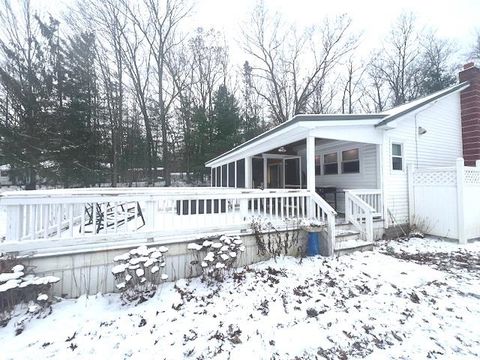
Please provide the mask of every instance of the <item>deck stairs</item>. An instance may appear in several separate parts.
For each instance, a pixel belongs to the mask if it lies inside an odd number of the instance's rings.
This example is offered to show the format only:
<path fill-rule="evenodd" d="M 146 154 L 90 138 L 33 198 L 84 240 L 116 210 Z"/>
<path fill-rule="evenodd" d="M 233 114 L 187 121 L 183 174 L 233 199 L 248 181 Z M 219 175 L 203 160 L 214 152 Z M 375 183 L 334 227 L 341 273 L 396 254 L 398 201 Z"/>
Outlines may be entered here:
<path fill-rule="evenodd" d="M 335 242 L 334 251 L 336 255 L 348 254 L 357 251 L 365 251 L 372 250 L 374 246 L 374 242 L 371 242 L 363 240 L 360 232 L 356 229 L 354 225 L 340 218 L 337 222 L 335 226 Z"/>

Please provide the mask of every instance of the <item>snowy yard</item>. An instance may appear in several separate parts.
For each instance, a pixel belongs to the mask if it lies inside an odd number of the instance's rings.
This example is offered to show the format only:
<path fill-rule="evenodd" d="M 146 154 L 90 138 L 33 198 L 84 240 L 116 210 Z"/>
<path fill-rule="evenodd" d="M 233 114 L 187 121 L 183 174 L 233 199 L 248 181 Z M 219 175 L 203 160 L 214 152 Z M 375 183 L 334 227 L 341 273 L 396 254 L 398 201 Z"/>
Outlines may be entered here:
<path fill-rule="evenodd" d="M 433 240 L 412 239 L 408 242 L 392 242 L 378 246 L 373 252 L 357 253 L 335 259 L 307 258 L 300 265 L 298 259 L 288 258 L 264 262 L 246 269 L 239 269 L 235 276 L 219 286 L 208 286 L 197 279 L 164 284 L 154 298 L 135 307 L 122 305 L 117 295 L 100 295 L 72 300 L 64 300 L 54 305 L 52 314 L 43 319 L 33 319 L 19 336 L 15 336 L 14 322 L 21 317 L 21 313 L 0 331 L 1 359 L 88 358 L 177 359 L 181 358 L 204 359 L 290 359 L 325 358 L 342 359 L 354 357 L 387 358 L 479 358 L 480 351 L 480 242 L 464 246 Z"/>

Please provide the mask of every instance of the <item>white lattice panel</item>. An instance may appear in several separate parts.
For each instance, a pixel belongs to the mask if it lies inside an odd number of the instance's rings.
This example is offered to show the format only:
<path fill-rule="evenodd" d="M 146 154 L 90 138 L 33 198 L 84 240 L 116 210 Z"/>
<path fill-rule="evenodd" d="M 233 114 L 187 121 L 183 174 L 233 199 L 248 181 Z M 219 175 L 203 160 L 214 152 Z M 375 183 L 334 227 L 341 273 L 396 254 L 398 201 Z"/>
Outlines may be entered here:
<path fill-rule="evenodd" d="M 419 171 L 415 171 L 414 176 L 414 181 L 415 185 L 456 185 L 456 174 L 454 169 L 438 170 L 432 170 L 434 169 L 426 171 L 424 170 Z"/>
<path fill-rule="evenodd" d="M 465 171 L 465 184 L 476 185 L 480 185 L 480 169 L 474 168 L 470 169 L 466 168 Z"/>

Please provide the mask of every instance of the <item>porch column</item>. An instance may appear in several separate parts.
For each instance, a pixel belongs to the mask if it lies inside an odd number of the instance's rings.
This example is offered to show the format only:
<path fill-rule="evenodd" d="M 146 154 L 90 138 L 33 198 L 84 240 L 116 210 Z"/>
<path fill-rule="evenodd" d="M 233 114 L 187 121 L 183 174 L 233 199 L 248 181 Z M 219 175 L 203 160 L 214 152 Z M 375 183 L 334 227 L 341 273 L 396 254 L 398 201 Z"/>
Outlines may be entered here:
<path fill-rule="evenodd" d="M 263 157 L 263 189 L 267 189 L 267 158 L 265 157 Z"/>
<path fill-rule="evenodd" d="M 252 157 L 250 156 L 245 158 L 245 169 L 244 173 L 245 177 L 245 188 L 247 189 L 251 189 L 252 187 Z"/>
<path fill-rule="evenodd" d="M 306 178 L 306 182 L 307 190 L 312 191 L 310 192 L 315 192 L 315 136 L 308 136 L 306 139 L 306 172 L 307 170 Z"/>

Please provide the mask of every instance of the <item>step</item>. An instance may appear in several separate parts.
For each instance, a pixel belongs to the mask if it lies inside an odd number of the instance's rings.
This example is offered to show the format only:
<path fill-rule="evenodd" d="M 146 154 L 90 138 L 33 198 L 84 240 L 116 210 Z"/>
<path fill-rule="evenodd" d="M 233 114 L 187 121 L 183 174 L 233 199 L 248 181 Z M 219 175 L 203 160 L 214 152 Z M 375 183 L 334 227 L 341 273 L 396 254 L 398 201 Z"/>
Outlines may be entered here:
<path fill-rule="evenodd" d="M 373 242 L 370 242 L 362 240 L 348 240 L 350 241 L 340 242 L 336 242 L 334 251 L 336 255 L 343 255 L 352 253 L 358 251 L 368 251 L 373 250 L 374 244 Z"/>
<path fill-rule="evenodd" d="M 360 238 L 360 234 L 358 231 L 350 229 L 339 229 L 337 228 L 335 232 L 335 236 L 336 242 L 342 242 L 355 240 L 359 240 Z"/>

